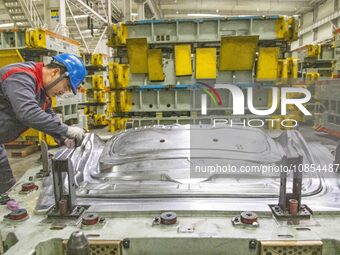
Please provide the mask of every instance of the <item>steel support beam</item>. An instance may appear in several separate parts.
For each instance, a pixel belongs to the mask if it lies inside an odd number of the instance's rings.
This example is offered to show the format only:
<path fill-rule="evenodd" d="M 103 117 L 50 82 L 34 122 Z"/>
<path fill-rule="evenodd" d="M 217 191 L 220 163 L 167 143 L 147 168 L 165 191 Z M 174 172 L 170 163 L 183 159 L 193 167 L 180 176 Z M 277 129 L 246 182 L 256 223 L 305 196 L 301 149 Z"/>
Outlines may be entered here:
<path fill-rule="evenodd" d="M 90 53 L 88 46 L 84 38 L 77 22 L 75 18 L 74 17 L 72 10 L 68 2 L 68 0 L 65 0 L 68 8 L 70 12 L 72 18 L 74 22 L 79 34 L 86 49 L 87 53 Z"/>
<path fill-rule="evenodd" d="M 67 0 L 60 0 L 59 3 L 59 20 L 61 29 L 60 33 L 64 36 L 68 36 L 67 32 L 66 17 L 66 6 L 65 1 Z"/>
<path fill-rule="evenodd" d="M 132 1 L 130 0 L 124 0 L 123 6 L 124 16 L 124 21 L 131 21 L 132 5 Z"/>
<path fill-rule="evenodd" d="M 105 35 L 107 30 L 107 26 L 106 26 L 101 35 L 98 41 L 94 50 L 93 49 L 93 53 L 95 53 L 97 51 L 102 40 L 104 35 Z"/>
<path fill-rule="evenodd" d="M 158 19 L 162 18 L 163 16 L 161 9 L 157 3 L 153 0 L 146 0 L 146 2 L 148 5 L 155 18 Z"/>
<path fill-rule="evenodd" d="M 70 4 L 71 3 L 86 14 L 90 15 L 91 17 L 92 18 L 96 20 L 100 20 L 101 22 L 106 23 L 107 21 L 104 17 L 95 11 L 89 6 L 87 4 L 80 0 L 70 0 Z"/>
<path fill-rule="evenodd" d="M 103 10 L 106 17 L 108 18 L 108 14 L 105 8 L 106 8 L 105 4 L 104 4 L 103 0 L 100 0 L 101 6 Z M 108 13 L 110 10 L 110 8 L 108 8 Z M 108 6 L 109 4 L 110 0 L 109 2 L 108 0 Z"/>
<path fill-rule="evenodd" d="M 142 0 L 138 2 L 137 2 L 138 18 L 138 20 L 144 20 L 145 18 L 145 2 L 146 1 Z"/>

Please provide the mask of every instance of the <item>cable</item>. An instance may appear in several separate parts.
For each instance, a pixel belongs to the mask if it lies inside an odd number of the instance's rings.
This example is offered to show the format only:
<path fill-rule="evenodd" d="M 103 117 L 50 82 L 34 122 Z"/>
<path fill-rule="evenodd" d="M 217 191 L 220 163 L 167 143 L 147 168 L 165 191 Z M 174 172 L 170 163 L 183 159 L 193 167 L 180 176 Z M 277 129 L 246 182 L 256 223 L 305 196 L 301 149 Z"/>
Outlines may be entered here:
<path fill-rule="evenodd" d="M 199 84 L 209 88 L 216 96 L 218 99 L 220 107 L 222 104 L 222 100 L 218 92 L 211 86 L 205 83 L 201 82 L 196 82 Z"/>

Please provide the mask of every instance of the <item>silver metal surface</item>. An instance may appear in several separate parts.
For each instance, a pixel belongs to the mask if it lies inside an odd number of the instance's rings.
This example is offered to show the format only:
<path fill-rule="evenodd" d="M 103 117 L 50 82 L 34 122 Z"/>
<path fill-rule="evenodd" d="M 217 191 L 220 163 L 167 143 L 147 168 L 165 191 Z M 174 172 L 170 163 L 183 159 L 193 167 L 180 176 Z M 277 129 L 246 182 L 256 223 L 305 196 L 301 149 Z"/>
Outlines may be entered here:
<path fill-rule="evenodd" d="M 259 129 L 238 127 L 214 128 L 210 126 L 182 126 L 176 125 L 148 127 L 126 131 L 118 133 L 105 143 L 93 134 L 87 136 L 81 147 L 77 148 L 72 156 L 75 172 L 76 194 L 78 204 L 91 205 L 89 211 L 95 212 L 134 211 L 176 210 L 193 211 L 226 211 L 248 210 L 270 212 L 268 204 L 277 204 L 280 186 L 280 173 L 264 173 L 212 174 L 199 178 L 192 178 L 191 171 L 192 162 L 201 161 L 208 163 L 212 160 L 221 164 L 232 164 L 238 166 L 268 164 L 279 165 L 283 163 L 286 147 L 294 147 L 303 158 L 303 164 L 331 164 L 334 158 L 328 149 L 317 143 L 307 144 L 298 131 L 289 131 L 284 135 L 273 138 L 266 133 Z M 302 183 L 302 202 L 309 205 L 313 210 L 328 211 L 340 210 L 339 206 L 336 202 L 339 196 L 337 174 L 323 176 L 319 174 L 305 174 Z M 46 209 L 53 199 L 48 199 L 50 187 L 46 184 L 40 202 L 36 209 L 41 211 Z M 292 174 L 288 174 L 287 185 L 290 186 Z"/>

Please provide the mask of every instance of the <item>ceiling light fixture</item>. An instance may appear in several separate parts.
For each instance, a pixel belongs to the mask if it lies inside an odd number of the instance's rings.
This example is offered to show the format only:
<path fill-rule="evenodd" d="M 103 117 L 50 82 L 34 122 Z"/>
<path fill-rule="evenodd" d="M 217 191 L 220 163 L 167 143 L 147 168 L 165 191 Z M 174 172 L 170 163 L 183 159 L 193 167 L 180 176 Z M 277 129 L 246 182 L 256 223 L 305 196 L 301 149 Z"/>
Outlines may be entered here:
<path fill-rule="evenodd" d="M 76 19 L 88 18 L 88 15 L 74 15 L 73 17 Z"/>
<path fill-rule="evenodd" d="M 14 26 L 14 23 L 7 23 L 3 24 L 0 24 L 1 29 L 3 27 L 9 27 Z"/>
<path fill-rule="evenodd" d="M 203 17 L 221 17 L 221 15 L 219 14 L 212 14 L 196 13 L 190 13 L 186 15 L 188 15 L 188 16 Z"/>

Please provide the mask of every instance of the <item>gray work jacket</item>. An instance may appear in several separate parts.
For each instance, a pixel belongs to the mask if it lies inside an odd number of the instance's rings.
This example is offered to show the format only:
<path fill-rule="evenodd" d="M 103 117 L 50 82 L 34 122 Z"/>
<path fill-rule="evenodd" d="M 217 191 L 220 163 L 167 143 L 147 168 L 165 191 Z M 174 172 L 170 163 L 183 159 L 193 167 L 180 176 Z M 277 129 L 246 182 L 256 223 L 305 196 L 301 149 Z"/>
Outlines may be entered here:
<path fill-rule="evenodd" d="M 8 65 L 0 68 L 0 144 L 14 140 L 23 132 L 29 128 L 33 128 L 50 135 L 54 137 L 59 144 L 64 136 L 66 136 L 67 129 L 67 125 L 63 124 L 55 113 L 51 110 L 51 103 L 42 85 L 42 63 L 27 62 Z M 14 69 L 15 71 L 10 71 Z"/>

